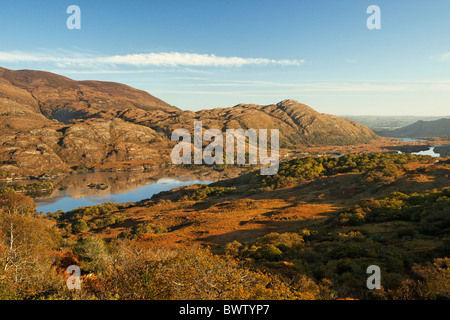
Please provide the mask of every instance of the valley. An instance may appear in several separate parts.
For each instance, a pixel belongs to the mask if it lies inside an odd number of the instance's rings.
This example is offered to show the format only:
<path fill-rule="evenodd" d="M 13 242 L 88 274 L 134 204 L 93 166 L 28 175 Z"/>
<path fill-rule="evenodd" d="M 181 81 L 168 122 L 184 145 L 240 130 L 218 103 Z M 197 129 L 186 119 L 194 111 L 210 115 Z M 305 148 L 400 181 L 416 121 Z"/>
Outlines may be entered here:
<path fill-rule="evenodd" d="M 281 164 L 279 173 L 274 176 L 260 176 L 257 170 L 207 185 L 201 184 L 182 187 L 154 195 L 149 199 L 133 203 L 100 205 L 81 208 L 64 213 L 49 214 L 55 220 L 63 235 L 72 241 L 94 237 L 111 246 L 129 242 L 140 249 L 161 252 L 182 252 L 188 248 L 204 248 L 195 250 L 209 250 L 215 255 L 245 261 L 245 265 L 253 270 L 262 270 L 291 281 L 294 286 L 313 279 L 318 286 L 330 281 L 320 294 L 343 298 L 372 299 L 413 298 L 414 296 L 404 296 L 406 290 L 417 288 L 421 282 L 413 283 L 415 269 L 426 267 L 428 261 L 438 262 L 448 254 L 448 186 L 450 167 L 448 159 L 406 154 L 373 154 L 357 154 L 340 157 L 310 157 L 290 160 Z M 381 291 L 375 293 L 363 288 L 364 266 L 371 264 L 382 265 L 386 279 Z M 99 283 L 107 280 L 100 275 Z M 195 265 L 192 257 L 186 260 Z M 227 291 L 233 298 L 236 292 Z M 299 274 L 307 277 L 300 281 Z"/>
<path fill-rule="evenodd" d="M 448 298 L 449 191 L 449 140 L 444 126 L 434 136 L 433 124 L 419 124 L 431 128 L 424 137 L 414 135 L 382 136 L 356 121 L 318 112 L 305 104 L 289 99 L 268 105 L 240 104 L 231 107 L 185 112 L 145 92 L 120 84 L 95 81 L 76 81 L 46 72 L 27 70 L 14 71 L 1 68 L 0 75 L 0 259 L 2 263 L 0 298 L 37 299 L 424 299 Z M 279 129 L 280 154 L 279 169 L 275 175 L 261 175 L 263 165 L 198 163 L 176 165 L 171 162 L 171 151 L 178 142 L 170 140 L 173 130 L 184 129 L 192 136 L 196 121 L 201 121 L 202 130 L 216 129 L 223 133 L 230 129 Z M 370 264 L 382 267 L 383 283 L 381 290 L 371 291 L 366 286 L 366 269 Z M 80 266 L 83 291 L 67 290 L 65 271 L 70 264 Z M 20 274 L 30 269 L 31 276 L 18 281 Z"/>

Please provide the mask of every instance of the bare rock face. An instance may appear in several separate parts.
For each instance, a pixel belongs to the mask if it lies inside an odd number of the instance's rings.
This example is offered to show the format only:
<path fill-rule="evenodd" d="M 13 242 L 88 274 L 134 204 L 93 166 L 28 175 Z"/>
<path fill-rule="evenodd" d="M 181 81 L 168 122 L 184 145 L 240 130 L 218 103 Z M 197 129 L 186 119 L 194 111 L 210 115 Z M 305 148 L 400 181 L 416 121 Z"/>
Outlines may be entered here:
<path fill-rule="evenodd" d="M 70 170 L 68 166 L 59 156 L 51 146 L 59 140 L 56 136 L 47 136 L 41 137 L 28 134 L 30 135 L 16 135 L 4 136 L 0 141 L 0 173 L 8 173 L 7 177 L 15 178 L 13 177 L 38 176 L 47 173 L 52 173 L 56 174 Z M 58 133 L 55 130 L 55 135 Z"/>
<path fill-rule="evenodd" d="M 104 161 L 135 161 L 150 160 L 156 156 L 156 151 L 150 146 L 155 142 L 160 141 L 160 137 L 156 132 L 149 128 L 126 122 L 120 119 L 108 120 L 96 119 L 93 119 L 70 126 L 66 129 L 60 142 L 61 150 L 60 154 L 62 159 L 66 162 L 74 166 L 81 164 L 88 166 L 98 165 Z"/>
<path fill-rule="evenodd" d="M 147 93 L 118 83 L 94 81 L 77 81 L 47 72 L 28 70 L 13 71 L 0 67 L 0 179 L 7 177 L 36 176 L 51 172 L 57 173 L 66 172 L 75 167 L 88 168 L 98 168 L 108 163 L 107 168 L 119 168 L 127 161 L 126 168 L 133 168 L 138 161 L 151 166 L 167 160 L 161 156 L 154 157 L 156 152 L 161 152 L 161 147 L 157 150 L 151 147 L 152 143 L 164 140 L 162 136 L 150 128 L 121 120 L 113 115 L 124 110 L 136 111 L 163 110 L 168 112 L 178 111 L 178 109 Z"/>
<path fill-rule="evenodd" d="M 118 83 L 94 81 L 77 81 L 47 72 L 27 70 L 13 71 L 0 67 L 0 179 L 5 177 L 38 176 L 44 174 L 56 174 L 74 169 L 120 170 L 150 168 L 170 162 L 170 149 L 175 144 L 169 140 L 174 129 L 184 128 L 193 133 L 194 121 L 201 121 L 204 129 L 218 129 L 224 132 L 228 129 L 280 129 L 280 146 L 286 148 L 300 148 L 306 145 L 349 145 L 357 143 L 365 143 L 378 138 L 371 130 L 355 122 L 332 115 L 322 114 L 305 105 L 293 100 L 285 100 L 276 104 L 266 105 L 241 104 L 233 107 L 197 111 L 182 111 L 142 91 Z"/>
<path fill-rule="evenodd" d="M 294 100 L 285 100 L 276 104 L 264 106 L 243 104 L 228 108 L 218 108 L 210 110 L 202 110 L 197 112 L 187 111 L 166 112 L 162 111 L 140 111 L 139 116 L 131 112 L 125 112 L 115 115 L 131 122 L 136 122 L 154 129 L 154 130 L 168 134 L 175 129 L 184 128 L 193 132 L 194 121 L 201 120 L 203 128 L 208 129 L 212 128 L 221 130 L 242 128 L 243 129 L 280 129 L 280 145 L 289 149 L 303 145 L 349 145 L 357 143 L 366 143 L 379 137 L 369 129 L 355 122 L 332 115 L 322 114 L 309 107 Z"/>
<path fill-rule="evenodd" d="M 75 168 L 88 168 L 99 169 L 107 163 L 107 168 L 128 169 L 145 165 L 150 166 L 161 164 L 162 160 L 168 161 L 156 146 L 161 140 L 160 136 L 150 128 L 126 122 L 120 119 L 109 120 L 97 119 L 91 119 L 67 126 L 50 127 L 35 129 L 27 133 L 19 133 L 15 135 L 3 136 L 0 142 L 0 169 L 11 173 L 15 176 L 27 175 L 38 176 L 49 172 L 58 173 L 66 172 Z"/>

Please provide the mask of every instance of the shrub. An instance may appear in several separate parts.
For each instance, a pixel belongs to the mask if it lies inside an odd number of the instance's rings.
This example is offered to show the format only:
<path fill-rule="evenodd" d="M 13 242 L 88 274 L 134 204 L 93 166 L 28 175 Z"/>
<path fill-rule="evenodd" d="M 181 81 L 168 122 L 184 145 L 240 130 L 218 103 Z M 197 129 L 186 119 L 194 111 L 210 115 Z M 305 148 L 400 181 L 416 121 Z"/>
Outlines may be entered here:
<path fill-rule="evenodd" d="M 225 253 L 229 255 L 236 256 L 238 255 L 241 248 L 243 248 L 243 245 L 239 242 L 235 240 L 234 241 L 226 244 L 224 249 Z"/>
<path fill-rule="evenodd" d="M 71 229 L 74 234 L 77 234 L 82 232 L 90 230 L 89 229 L 88 224 L 82 219 L 78 219 L 80 220 L 77 220 L 73 223 Z"/>
<path fill-rule="evenodd" d="M 338 239 L 346 241 L 347 240 L 363 240 L 365 237 L 361 232 L 357 231 L 351 231 L 347 233 L 338 233 Z"/>
<path fill-rule="evenodd" d="M 106 270 L 110 261 L 110 259 L 105 243 L 101 239 L 95 238 L 87 238 L 79 241 L 74 244 L 73 249 L 74 254 L 79 258 L 80 264 L 81 269 L 87 272 L 92 272 L 99 273 Z"/>
<path fill-rule="evenodd" d="M 289 249 L 303 245 L 304 241 L 302 236 L 296 233 L 284 233 L 280 234 L 276 233 L 269 233 L 258 240 L 257 243 L 264 244 L 269 244 L 273 245 L 279 249 L 283 251 L 287 251 Z"/>
<path fill-rule="evenodd" d="M 212 197 L 226 193 L 230 193 L 236 189 L 235 187 L 220 187 L 214 186 L 202 185 L 201 187 L 194 191 L 194 193 L 188 196 L 188 195 L 184 196 L 183 200 L 201 200 L 205 199 L 209 197 Z"/>
<path fill-rule="evenodd" d="M 139 237 L 140 236 L 148 234 L 160 234 L 168 232 L 168 231 L 165 227 L 152 223 L 140 223 L 140 224 L 133 226 L 130 233 L 130 236 L 135 239 Z"/>
<path fill-rule="evenodd" d="M 434 260 L 432 264 L 430 262 L 426 265 L 415 265 L 412 270 L 422 278 L 418 281 L 416 290 L 420 293 L 421 298 L 426 299 L 450 299 L 450 258 L 440 258 Z"/>

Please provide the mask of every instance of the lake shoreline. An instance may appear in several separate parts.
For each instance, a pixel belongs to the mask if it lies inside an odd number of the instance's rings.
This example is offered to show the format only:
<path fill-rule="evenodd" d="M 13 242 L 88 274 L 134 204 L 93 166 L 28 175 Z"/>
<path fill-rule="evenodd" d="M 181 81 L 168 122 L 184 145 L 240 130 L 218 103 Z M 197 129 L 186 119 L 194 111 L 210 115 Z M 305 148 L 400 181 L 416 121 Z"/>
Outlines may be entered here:
<path fill-rule="evenodd" d="M 0 179 L 0 186 L 7 187 L 21 184 L 23 185 L 43 182 L 50 182 L 54 184 L 54 189 L 41 197 L 37 194 L 33 196 L 38 205 L 48 205 L 61 199 L 84 199 L 97 198 L 94 202 L 98 204 L 117 201 L 112 199 L 119 194 L 133 193 L 134 190 L 157 183 L 161 179 L 196 180 L 197 182 L 206 181 L 210 183 L 237 177 L 247 172 L 259 169 L 259 166 L 219 166 L 185 165 L 181 166 L 172 164 L 165 164 L 152 169 L 134 168 L 125 169 L 87 170 L 80 172 L 74 171 L 55 175 L 45 174 L 38 176 Z M 293 150 L 285 153 L 279 161 L 283 162 L 295 158 L 325 156 L 341 156 L 348 153 L 369 153 L 373 152 L 390 153 L 394 152 L 415 154 L 437 150 L 433 148 L 450 148 L 450 144 L 439 144 L 434 141 L 432 146 L 430 140 L 416 139 L 393 138 L 386 143 L 381 142 L 377 145 L 368 145 L 340 147 L 339 150 L 332 146 L 322 147 L 309 147 L 304 150 Z M 137 198 L 129 199 L 122 197 L 120 203 L 134 202 Z M 81 201 L 76 207 L 81 207 L 92 204 L 87 201 Z M 108 188 L 92 188 L 98 186 L 107 184 Z M 143 197 L 149 197 L 157 191 L 153 191 Z M 100 201 L 97 199 L 105 199 Z"/>

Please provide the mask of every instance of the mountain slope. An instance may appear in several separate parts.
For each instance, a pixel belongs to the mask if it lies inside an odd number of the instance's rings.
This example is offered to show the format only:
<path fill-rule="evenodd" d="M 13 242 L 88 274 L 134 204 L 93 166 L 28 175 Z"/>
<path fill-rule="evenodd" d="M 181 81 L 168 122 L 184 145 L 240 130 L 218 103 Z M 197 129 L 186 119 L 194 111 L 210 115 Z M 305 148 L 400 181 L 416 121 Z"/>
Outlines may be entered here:
<path fill-rule="evenodd" d="M 161 110 L 172 111 L 178 109 L 144 91 L 138 90 L 122 84 L 112 82 L 92 81 L 77 81 L 48 72 L 31 70 L 20 70 L 16 71 L 0 68 L 0 98 L 3 105 L 5 102 L 17 104 L 29 111 L 44 115 L 47 119 L 54 119 L 66 123 L 73 119 L 88 118 L 94 113 L 100 110 L 106 110 L 128 108 L 137 108 L 145 110 Z"/>
<path fill-rule="evenodd" d="M 450 119 L 445 118 L 432 121 L 425 121 L 421 120 L 414 123 L 405 127 L 393 130 L 379 132 L 380 135 L 391 137 L 405 138 L 407 137 L 414 138 L 437 137 L 450 137 Z"/>
<path fill-rule="evenodd" d="M 193 133 L 194 122 L 201 120 L 204 129 L 218 129 L 225 133 L 227 129 L 280 129 L 280 147 L 289 149 L 328 145 L 349 145 L 368 142 L 380 138 L 369 129 L 355 122 L 332 115 L 322 114 L 305 105 L 293 100 L 286 100 L 270 105 L 241 104 L 233 107 L 197 111 L 182 111 L 144 92 L 119 83 L 95 81 L 75 81 L 68 78 L 47 72 L 28 70 L 13 71 L 0 67 L 0 177 L 19 177 L 88 169 L 105 170 L 149 169 L 170 163 L 170 151 L 176 143 L 171 141 L 171 134 L 175 129 L 184 128 Z"/>
<path fill-rule="evenodd" d="M 146 112 L 139 110 L 126 110 L 113 116 L 150 127 L 155 130 L 170 134 L 174 129 L 183 128 L 193 131 L 194 121 L 201 120 L 204 129 L 212 128 L 221 130 L 241 128 L 246 129 L 280 129 L 280 145 L 289 148 L 301 145 L 348 145 L 356 143 L 366 143 L 379 137 L 369 129 L 355 122 L 332 115 L 320 113 L 309 107 L 294 100 L 285 100 L 276 104 L 266 105 L 241 104 L 230 108 L 218 108 L 210 110 L 203 110 L 196 112 L 189 111 L 168 113 L 157 111 Z"/>

